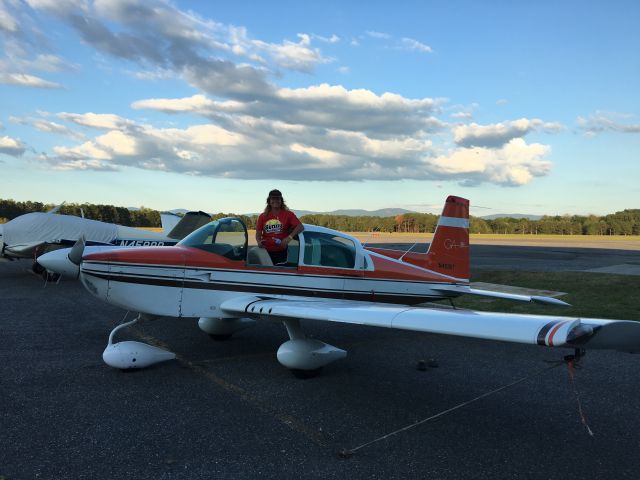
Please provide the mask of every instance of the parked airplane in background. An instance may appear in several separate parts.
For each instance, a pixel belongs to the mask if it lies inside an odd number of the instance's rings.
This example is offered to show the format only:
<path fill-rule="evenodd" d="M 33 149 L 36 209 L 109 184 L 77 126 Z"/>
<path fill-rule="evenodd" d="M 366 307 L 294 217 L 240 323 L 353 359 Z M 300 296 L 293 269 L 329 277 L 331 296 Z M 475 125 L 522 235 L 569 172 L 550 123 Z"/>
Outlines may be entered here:
<path fill-rule="evenodd" d="M 365 247 L 353 236 L 310 224 L 289 244 L 287 265 L 274 266 L 265 249 L 249 247 L 246 227 L 239 218 L 225 218 L 210 223 L 186 237 L 176 247 L 162 248 L 122 249 L 93 253 L 85 252 L 82 239 L 71 249 L 55 251 L 42 256 L 40 261 L 48 269 L 70 276 L 79 276 L 86 289 L 102 300 L 140 314 L 136 320 L 118 326 L 112 332 L 102 358 L 110 366 L 123 369 L 140 368 L 175 357 L 173 353 L 144 343 L 128 341 L 112 343 L 116 331 L 147 316 L 164 316 L 198 318 L 200 328 L 216 338 L 225 338 L 261 319 L 282 321 L 291 339 L 281 345 L 277 353 L 278 361 L 299 376 L 312 376 L 323 366 L 346 355 L 344 350 L 305 336 L 300 320 L 328 321 L 559 347 L 640 351 L 640 323 L 620 320 L 583 319 L 550 316 L 491 313 L 417 306 L 427 302 L 470 294 L 557 305 L 568 305 L 555 298 L 517 295 L 470 288 L 468 219 L 469 201 L 451 195 L 447 199 L 428 252 L 423 254 Z"/>
<path fill-rule="evenodd" d="M 35 212 L 22 215 L 0 226 L 0 260 L 10 260 L 22 258 L 29 258 L 33 260 L 33 271 L 40 274 L 44 271 L 36 259 L 42 254 L 55 249 L 70 247 L 81 237 L 85 237 L 87 245 L 120 246 L 169 246 L 173 245 L 190 233 L 210 221 L 210 215 L 203 212 L 188 212 L 182 217 L 168 213 L 161 214 L 163 232 L 156 232 L 113 224 L 74 216 L 58 214 L 61 204 L 48 212 Z"/>

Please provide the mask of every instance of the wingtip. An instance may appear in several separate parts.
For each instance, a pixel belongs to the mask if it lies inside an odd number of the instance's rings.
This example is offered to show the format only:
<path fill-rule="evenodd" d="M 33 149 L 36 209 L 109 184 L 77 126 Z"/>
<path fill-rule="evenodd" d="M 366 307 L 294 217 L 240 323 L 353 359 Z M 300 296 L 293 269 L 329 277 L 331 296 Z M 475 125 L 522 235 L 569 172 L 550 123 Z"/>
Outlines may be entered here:
<path fill-rule="evenodd" d="M 532 302 L 545 305 L 560 306 L 570 307 L 572 305 L 568 303 L 556 298 L 543 296 L 532 296 L 531 299 Z"/>

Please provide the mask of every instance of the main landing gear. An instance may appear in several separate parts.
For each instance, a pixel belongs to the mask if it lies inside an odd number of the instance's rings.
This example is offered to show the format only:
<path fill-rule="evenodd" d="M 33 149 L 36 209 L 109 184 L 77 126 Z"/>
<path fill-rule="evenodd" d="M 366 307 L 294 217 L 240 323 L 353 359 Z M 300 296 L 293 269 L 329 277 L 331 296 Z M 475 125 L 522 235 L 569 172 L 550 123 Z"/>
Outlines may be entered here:
<path fill-rule="evenodd" d="M 199 328 L 206 333 L 213 339 L 219 341 L 227 340 L 235 333 L 255 325 L 256 321 L 252 319 L 242 318 L 219 318 L 203 317 L 199 319 L 198 324 Z"/>
<path fill-rule="evenodd" d="M 289 319 L 283 321 L 289 335 L 290 340 L 282 344 L 277 351 L 277 360 L 284 366 L 290 369 L 293 375 L 302 379 L 311 378 L 317 375 L 322 369 L 322 367 L 332 362 L 346 357 L 347 352 L 343 350 L 323 342 L 319 340 L 307 338 L 302 328 L 298 319 Z"/>
<path fill-rule="evenodd" d="M 298 319 L 288 319 L 283 322 L 291 339 L 281 345 L 277 353 L 277 359 L 282 365 L 290 369 L 294 376 L 304 379 L 314 377 L 321 371 L 323 366 L 346 356 L 346 351 L 318 340 L 307 338 Z M 207 333 L 215 340 L 225 340 L 231 337 L 234 333 L 255 325 L 256 320 L 245 318 L 214 318 L 204 317 L 199 319 L 198 324 L 200 329 Z"/>

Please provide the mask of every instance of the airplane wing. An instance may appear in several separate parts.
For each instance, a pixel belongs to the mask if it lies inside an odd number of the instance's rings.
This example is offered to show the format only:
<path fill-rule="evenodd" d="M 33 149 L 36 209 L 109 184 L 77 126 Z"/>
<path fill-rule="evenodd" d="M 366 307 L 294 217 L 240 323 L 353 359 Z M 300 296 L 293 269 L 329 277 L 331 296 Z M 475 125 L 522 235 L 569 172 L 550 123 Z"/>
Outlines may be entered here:
<path fill-rule="evenodd" d="M 35 242 L 31 242 L 13 245 L 5 245 L 4 251 L 11 255 L 22 257 L 27 257 L 32 256 L 36 249 L 48 243 L 44 241 L 37 241 Z"/>
<path fill-rule="evenodd" d="M 462 285 L 445 285 L 433 289 L 442 292 L 458 292 L 462 294 L 466 294 L 503 299 L 526 302 L 557 306 L 571 306 L 570 304 L 561 300 L 552 297 L 544 296 L 533 296 L 486 290 L 478 289 L 474 289 L 470 287 Z"/>
<path fill-rule="evenodd" d="M 241 296 L 224 301 L 220 307 L 224 312 L 236 316 L 281 320 L 295 318 L 372 326 L 502 341 L 558 347 L 619 350 L 629 352 L 640 352 L 640 322 L 619 320 L 588 319 L 534 315 L 497 313 L 455 309 L 427 308 L 335 300 L 318 300 L 278 299 L 254 296 Z"/>

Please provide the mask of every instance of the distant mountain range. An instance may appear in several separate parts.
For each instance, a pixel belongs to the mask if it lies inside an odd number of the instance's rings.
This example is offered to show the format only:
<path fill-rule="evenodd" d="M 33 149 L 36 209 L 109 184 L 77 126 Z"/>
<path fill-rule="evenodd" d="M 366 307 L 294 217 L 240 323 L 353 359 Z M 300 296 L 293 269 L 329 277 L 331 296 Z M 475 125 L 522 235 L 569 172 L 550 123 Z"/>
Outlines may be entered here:
<path fill-rule="evenodd" d="M 512 214 L 495 214 L 486 216 L 478 217 L 485 220 L 494 220 L 500 218 L 509 218 L 522 219 L 535 220 L 539 220 L 543 217 L 541 215 L 521 214 Z"/>
<path fill-rule="evenodd" d="M 409 210 L 398 208 L 385 208 L 372 211 L 361 209 L 342 209 L 325 212 L 310 211 L 304 210 L 292 209 L 297 216 L 300 217 L 306 215 L 334 215 L 357 216 L 377 216 L 384 217 L 395 216 L 408 213 L 416 213 Z M 259 213 L 248 213 L 247 216 L 259 215 Z"/>
<path fill-rule="evenodd" d="M 385 208 L 371 211 L 362 209 L 340 209 L 332 211 L 322 212 L 293 209 L 297 216 L 312 215 L 333 215 L 356 216 L 372 216 L 387 217 L 410 213 L 417 213 L 410 210 L 399 208 Z M 510 218 L 521 219 L 538 220 L 543 217 L 539 215 L 523 214 L 514 213 L 510 214 L 496 214 L 478 217 L 485 220 L 494 220 L 500 218 Z M 182 215 L 190 210 L 182 208 L 179 208 L 168 211 L 171 213 Z M 246 216 L 257 216 L 261 213 L 247 213 Z M 136 211 L 140 208 L 132 207 L 127 208 L 132 211 Z"/>
<path fill-rule="evenodd" d="M 176 208 L 178 209 L 174 209 L 166 211 L 161 211 L 161 213 L 171 213 L 179 215 L 183 215 L 188 212 L 190 211 L 190 210 L 182 208 Z M 126 208 L 130 211 L 138 211 L 141 209 L 138 207 L 128 207 Z"/>

